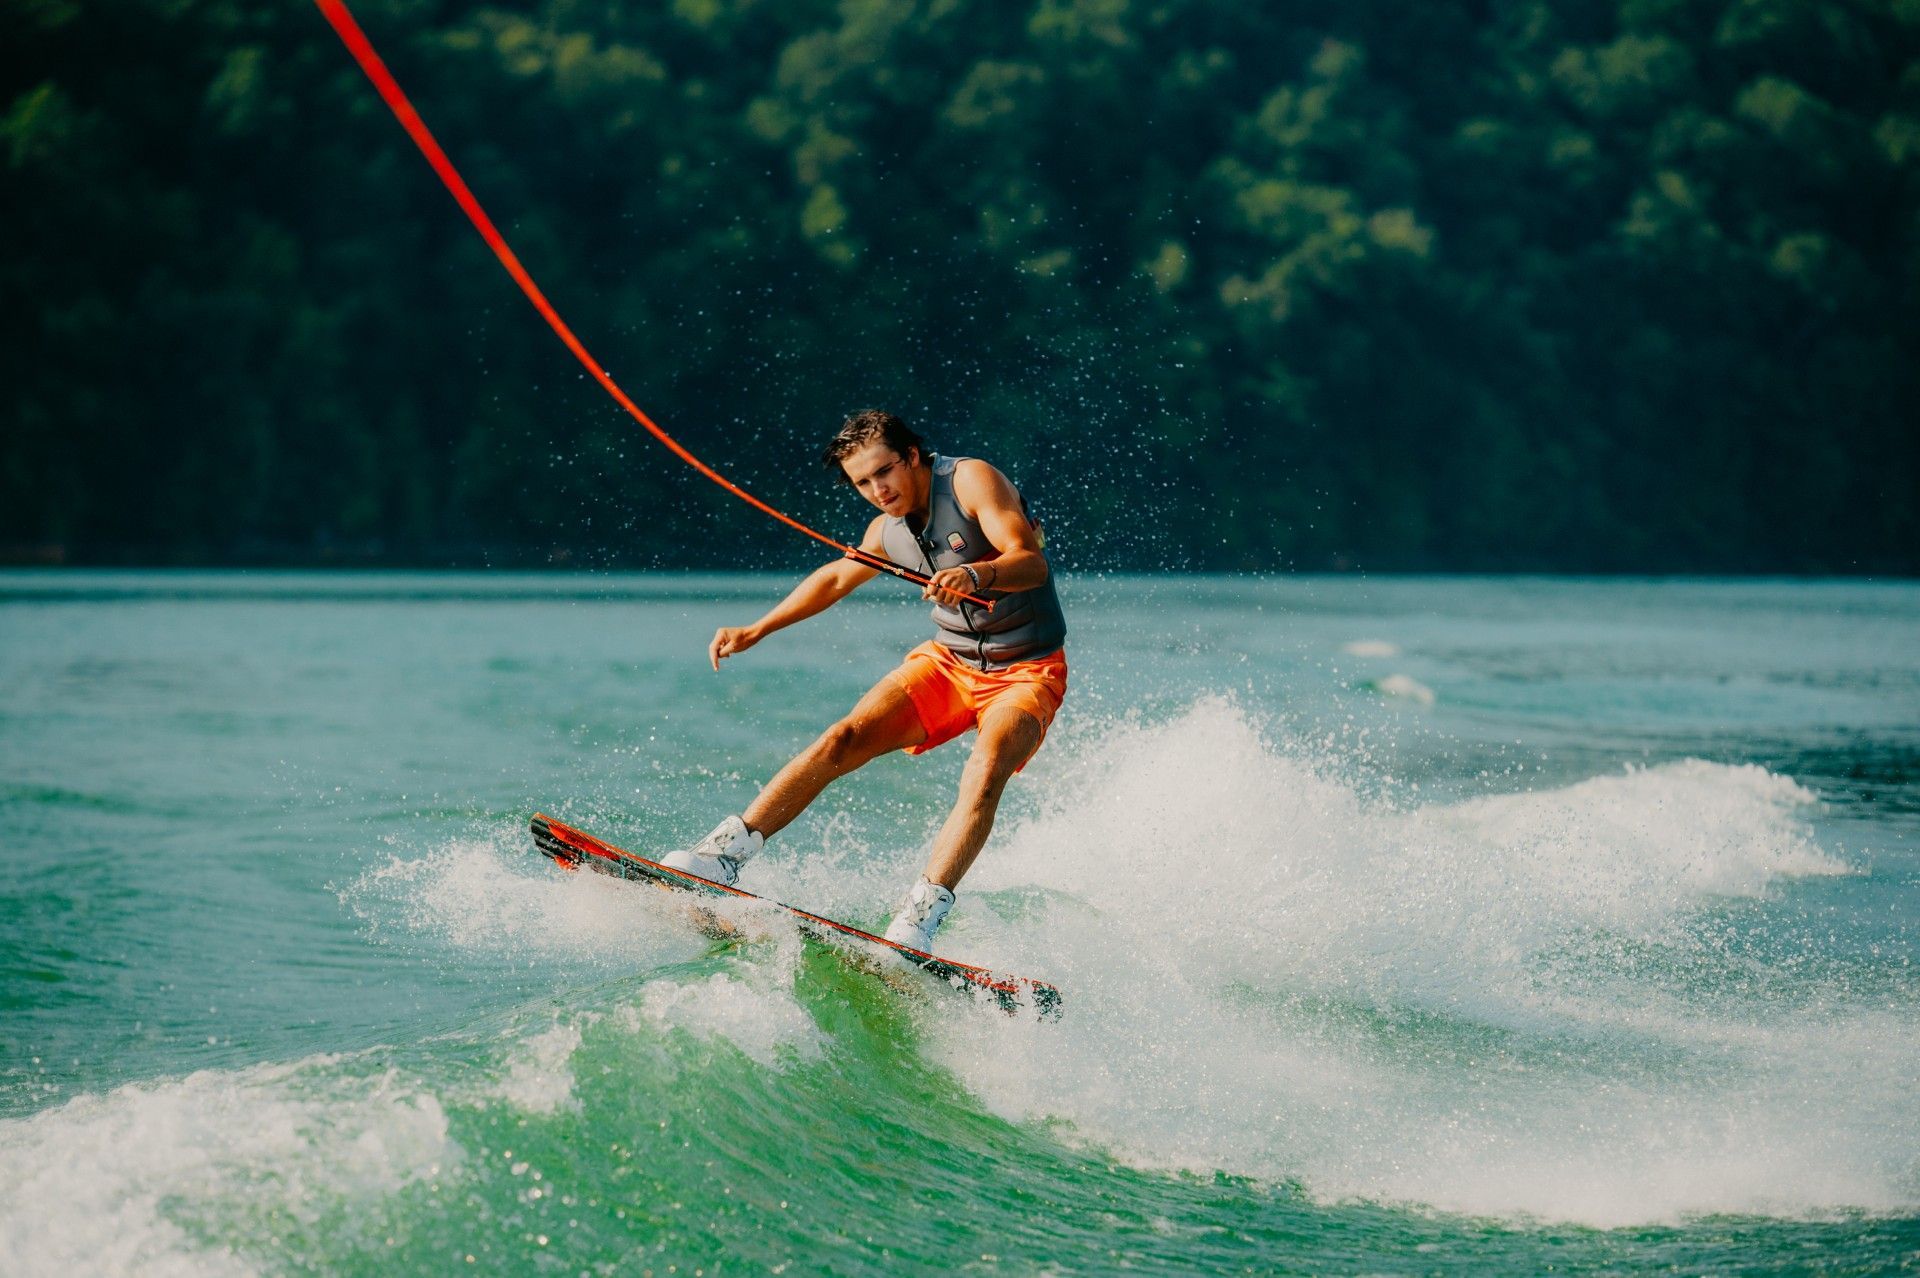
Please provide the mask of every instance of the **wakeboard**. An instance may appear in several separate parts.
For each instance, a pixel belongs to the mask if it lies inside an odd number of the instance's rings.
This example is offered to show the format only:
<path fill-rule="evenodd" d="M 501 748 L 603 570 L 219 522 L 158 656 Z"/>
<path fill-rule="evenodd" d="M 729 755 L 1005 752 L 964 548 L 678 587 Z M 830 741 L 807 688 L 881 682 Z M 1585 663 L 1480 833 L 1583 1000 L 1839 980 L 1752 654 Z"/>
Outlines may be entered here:
<path fill-rule="evenodd" d="M 864 950 L 863 957 L 887 950 L 936 978 L 942 985 L 991 1000 L 1011 1015 L 1029 1008 L 1046 1020 L 1059 1017 L 1062 999 L 1057 987 L 1036 979 L 1004 975 L 907 947 L 835 920 L 654 862 L 626 851 L 544 814 L 535 814 L 529 823 L 536 847 L 565 870 L 574 871 L 583 867 L 618 878 L 710 898 L 729 898 L 758 903 L 792 918 L 803 932 L 827 944 Z M 711 912 L 701 912 L 702 926 L 714 935 L 728 935 L 732 928 Z"/>

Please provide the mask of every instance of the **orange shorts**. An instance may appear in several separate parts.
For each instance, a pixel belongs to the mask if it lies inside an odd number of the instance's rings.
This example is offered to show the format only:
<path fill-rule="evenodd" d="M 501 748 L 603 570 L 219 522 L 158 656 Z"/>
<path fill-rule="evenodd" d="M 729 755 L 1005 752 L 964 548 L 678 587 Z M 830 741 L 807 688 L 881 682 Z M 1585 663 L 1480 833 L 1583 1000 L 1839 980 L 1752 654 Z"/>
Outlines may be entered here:
<path fill-rule="evenodd" d="M 976 727 L 989 709 L 1007 706 L 1026 712 L 1038 721 L 1044 736 L 1064 698 L 1068 674 L 1064 649 L 996 671 L 983 671 L 961 660 L 938 641 L 927 641 L 909 653 L 892 676 L 908 694 L 928 737 L 907 751 L 915 755 L 929 751 Z"/>

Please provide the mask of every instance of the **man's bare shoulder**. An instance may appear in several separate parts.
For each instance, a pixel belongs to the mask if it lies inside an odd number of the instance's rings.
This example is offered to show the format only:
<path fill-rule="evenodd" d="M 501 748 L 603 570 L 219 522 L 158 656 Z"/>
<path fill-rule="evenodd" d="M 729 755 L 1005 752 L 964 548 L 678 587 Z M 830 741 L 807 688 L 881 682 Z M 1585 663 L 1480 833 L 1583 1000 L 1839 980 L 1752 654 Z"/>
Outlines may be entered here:
<path fill-rule="evenodd" d="M 861 550 L 877 554 L 884 550 L 884 528 L 889 517 L 882 514 L 874 517 L 868 526 L 859 544 Z"/>
<path fill-rule="evenodd" d="M 957 462 L 954 471 L 953 490 L 963 509 L 971 513 L 983 505 L 1004 504 L 1018 501 L 1017 491 L 1007 477 L 991 464 L 976 458 L 966 458 Z"/>

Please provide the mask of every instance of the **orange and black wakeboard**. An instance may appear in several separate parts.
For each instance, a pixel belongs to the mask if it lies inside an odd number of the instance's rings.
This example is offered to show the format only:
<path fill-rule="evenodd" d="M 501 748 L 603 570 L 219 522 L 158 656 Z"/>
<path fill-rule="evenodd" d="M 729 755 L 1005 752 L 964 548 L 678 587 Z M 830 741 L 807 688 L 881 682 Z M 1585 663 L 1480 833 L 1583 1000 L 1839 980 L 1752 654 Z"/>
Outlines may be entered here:
<path fill-rule="evenodd" d="M 1029 1008 L 1048 1020 L 1059 1016 L 1062 996 L 1055 986 L 1032 978 L 1007 976 L 907 947 L 835 920 L 659 864 L 626 851 L 546 815 L 536 813 L 529 824 L 537 848 L 569 872 L 584 867 L 624 880 L 649 882 L 661 888 L 759 903 L 790 916 L 808 936 L 841 947 L 874 947 L 894 953 L 951 988 L 991 999 L 1010 1014 Z"/>

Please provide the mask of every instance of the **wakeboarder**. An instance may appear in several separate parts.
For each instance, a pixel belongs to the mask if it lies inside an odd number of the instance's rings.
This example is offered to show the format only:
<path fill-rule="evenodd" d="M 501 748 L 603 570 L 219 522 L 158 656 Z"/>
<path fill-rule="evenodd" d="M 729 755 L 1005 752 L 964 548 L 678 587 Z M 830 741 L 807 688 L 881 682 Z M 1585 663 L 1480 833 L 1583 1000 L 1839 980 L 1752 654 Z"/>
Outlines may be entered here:
<path fill-rule="evenodd" d="M 725 884 L 833 781 L 894 750 L 922 754 L 974 728 L 979 731 L 954 805 L 934 841 L 930 858 L 885 933 L 887 940 L 925 952 L 954 902 L 955 890 L 987 841 L 1004 787 L 1038 750 L 1066 689 L 1065 625 L 1039 529 L 1011 481 L 982 459 L 937 456 L 899 416 L 871 409 L 848 418 L 824 452 L 826 468 L 879 510 L 859 544 L 860 552 L 925 574 L 936 632 L 867 692 L 847 714 L 780 770 L 741 814 L 730 816 L 693 847 L 670 854 L 661 863 Z M 815 570 L 769 612 L 751 625 L 719 628 L 708 647 L 713 669 L 777 631 L 823 612 L 881 571 L 849 555 Z"/>

